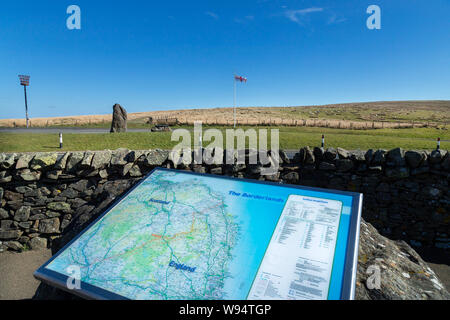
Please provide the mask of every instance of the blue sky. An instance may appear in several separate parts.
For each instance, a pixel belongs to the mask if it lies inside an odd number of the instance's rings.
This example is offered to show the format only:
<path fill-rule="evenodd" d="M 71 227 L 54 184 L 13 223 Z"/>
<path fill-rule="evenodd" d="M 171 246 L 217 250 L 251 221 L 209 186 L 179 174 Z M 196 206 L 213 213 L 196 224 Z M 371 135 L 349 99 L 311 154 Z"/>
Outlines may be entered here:
<path fill-rule="evenodd" d="M 246 76 L 249 82 L 238 86 L 238 106 L 279 106 L 386 100 L 450 99 L 450 0 L 419 1 L 415 0 L 281 1 L 260 0 L 250 1 L 88 1 L 65 1 L 4 1 L 0 13 L 0 118 L 24 118 L 23 88 L 19 85 L 18 74 L 31 74 L 31 85 L 28 89 L 30 117 L 111 113 L 113 103 L 120 103 L 130 112 L 192 108 L 224 107 L 233 105 L 233 73 Z M 373 3 L 381 7 L 381 30 L 368 30 L 366 8 Z M 67 6 L 75 4 L 81 8 L 81 30 L 67 30 Z"/>

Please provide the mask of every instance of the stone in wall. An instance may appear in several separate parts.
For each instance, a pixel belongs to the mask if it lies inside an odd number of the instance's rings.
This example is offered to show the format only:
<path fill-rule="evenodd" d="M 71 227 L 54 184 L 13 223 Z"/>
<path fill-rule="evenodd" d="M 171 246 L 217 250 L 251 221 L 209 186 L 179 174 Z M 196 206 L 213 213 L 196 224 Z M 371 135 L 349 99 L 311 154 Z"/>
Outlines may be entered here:
<path fill-rule="evenodd" d="M 166 162 L 169 157 L 169 151 L 165 150 L 156 149 L 154 150 L 150 150 L 147 154 L 145 158 L 145 165 L 149 167 L 157 166 L 161 166 L 162 164 Z"/>
<path fill-rule="evenodd" d="M 84 156 L 84 152 L 72 152 L 68 157 L 66 162 L 66 166 L 65 169 L 68 173 L 76 171 L 77 167 L 80 163 L 82 160 Z"/>
<path fill-rule="evenodd" d="M 129 150 L 125 148 L 119 148 L 112 153 L 112 156 L 110 162 L 111 166 L 122 166 L 127 164 L 128 162 L 127 155 L 128 157 L 129 151 Z"/>
<path fill-rule="evenodd" d="M 103 169 L 108 166 L 111 160 L 112 151 L 108 150 L 103 150 L 105 151 L 96 151 L 92 159 L 91 166 L 94 169 Z"/>

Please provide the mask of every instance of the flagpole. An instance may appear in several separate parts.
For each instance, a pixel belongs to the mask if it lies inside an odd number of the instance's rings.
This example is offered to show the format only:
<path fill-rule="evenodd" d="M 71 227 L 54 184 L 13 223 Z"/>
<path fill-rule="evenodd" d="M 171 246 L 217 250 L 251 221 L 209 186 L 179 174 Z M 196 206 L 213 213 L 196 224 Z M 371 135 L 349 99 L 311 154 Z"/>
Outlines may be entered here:
<path fill-rule="evenodd" d="M 236 126 L 236 81 L 235 76 L 233 76 L 234 88 L 234 108 L 233 112 L 234 116 L 234 129 Z"/>

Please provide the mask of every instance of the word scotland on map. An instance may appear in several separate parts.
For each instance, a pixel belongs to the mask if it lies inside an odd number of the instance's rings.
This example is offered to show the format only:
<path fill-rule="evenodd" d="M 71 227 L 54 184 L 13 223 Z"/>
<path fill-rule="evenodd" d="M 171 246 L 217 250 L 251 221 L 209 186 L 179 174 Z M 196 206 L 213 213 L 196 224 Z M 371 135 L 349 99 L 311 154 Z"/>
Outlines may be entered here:
<path fill-rule="evenodd" d="M 354 299 L 362 194 L 264 182 L 158 168 L 150 173 L 34 273 L 35 277 L 52 285 L 86 298 L 103 299 L 147 299 L 168 300 L 193 299 L 236 300 Z M 78 282 L 79 286 L 69 285 Z"/>

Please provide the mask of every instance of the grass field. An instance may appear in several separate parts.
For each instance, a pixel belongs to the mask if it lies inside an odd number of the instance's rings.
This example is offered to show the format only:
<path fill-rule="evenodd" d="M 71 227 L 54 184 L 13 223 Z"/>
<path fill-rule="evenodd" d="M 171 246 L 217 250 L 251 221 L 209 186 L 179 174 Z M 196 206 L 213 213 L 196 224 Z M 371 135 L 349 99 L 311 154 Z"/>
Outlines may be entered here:
<path fill-rule="evenodd" d="M 320 146 L 322 134 L 325 134 L 325 147 L 340 147 L 348 149 L 360 149 L 379 148 L 388 149 L 399 147 L 406 149 L 422 149 L 431 150 L 436 148 L 436 138 L 441 137 L 441 149 L 450 149 L 450 132 L 446 130 L 439 130 L 432 128 L 396 129 L 358 130 L 302 127 L 279 127 L 280 147 L 284 149 L 298 149 L 303 146 Z M 89 150 L 116 149 L 122 147 L 130 149 L 170 149 L 180 142 L 171 140 L 171 132 L 127 132 L 129 133 L 64 134 L 64 150 L 74 151 L 79 150 Z M 36 134 L 0 133 L 0 152 L 60 151 L 58 134 Z M 258 127 L 268 130 L 270 139 L 270 130 L 276 127 Z M 224 141 L 226 127 L 216 127 L 224 133 Z M 204 131 L 213 126 L 203 126 Z M 192 127 L 184 126 L 180 128 L 192 129 Z M 208 146 L 209 142 L 204 141 L 204 146 Z M 245 130 L 250 127 L 240 127 Z"/>

